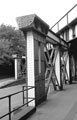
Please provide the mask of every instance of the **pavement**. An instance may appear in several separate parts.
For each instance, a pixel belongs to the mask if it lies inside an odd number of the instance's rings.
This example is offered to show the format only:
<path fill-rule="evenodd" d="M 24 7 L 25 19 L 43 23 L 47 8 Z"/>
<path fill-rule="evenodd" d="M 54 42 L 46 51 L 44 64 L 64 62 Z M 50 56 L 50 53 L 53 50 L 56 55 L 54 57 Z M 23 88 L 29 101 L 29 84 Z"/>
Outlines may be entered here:
<path fill-rule="evenodd" d="M 25 85 L 26 84 L 25 79 L 16 80 L 13 78 L 8 78 L 0 80 L 0 89 L 10 86 L 9 87 L 20 85 L 21 87 L 21 85 Z"/>
<path fill-rule="evenodd" d="M 23 84 L 21 85 L 20 85 L 9 87 L 1 88 L 0 91 L 0 98 L 5 97 L 3 96 L 9 96 L 7 95 L 13 94 L 17 92 L 22 91 L 22 88 Z M 22 105 L 23 102 L 22 93 L 18 93 L 20 94 L 17 94 L 13 96 L 11 96 L 11 110 L 12 110 L 21 105 Z M 8 97 L 7 98 L 1 99 L 0 100 L 0 117 L 7 113 L 8 113 L 8 108 L 9 102 L 8 101 Z M 5 117 L 2 119 L 0 120 L 8 120 L 8 116 L 6 117 Z M 6 79 L 8 81 L 12 80 L 10 78 L 10 80 Z M 25 85 L 26 84 L 24 84 L 24 85 Z"/>
<path fill-rule="evenodd" d="M 57 92 L 52 89 L 51 88 L 51 92 L 48 94 L 47 101 L 44 102 L 38 106 L 36 112 L 29 118 L 27 119 L 30 120 L 77 120 L 77 83 L 75 84 L 70 85 L 66 85 L 65 84 L 64 89 L 63 91 L 57 91 Z"/>
<path fill-rule="evenodd" d="M 47 100 L 38 106 L 36 112 L 31 116 L 29 116 L 31 117 L 27 119 L 30 120 L 77 120 L 77 82 L 73 83 L 75 84 L 69 85 L 64 85 L 64 90 L 62 91 L 54 91 L 53 86 L 51 86 L 51 88 L 50 92 L 47 97 Z M 3 83 L 5 80 L 3 82 L 3 79 L 1 83 L 0 81 L 0 85 L 3 84 Z M 0 90 L 0 93 L 1 91 L 0 96 L 2 92 L 2 96 L 3 95 L 3 91 Z M 11 80 L 7 80 L 9 82 L 13 80 L 12 78 Z M 19 88 L 20 87 L 18 86 L 15 87 L 19 87 L 15 90 L 18 90 Z M 13 89 L 14 90 L 10 90 L 11 91 L 15 92 L 13 91 L 16 89 Z M 8 92 L 9 90 L 8 90 L 9 88 L 7 88 Z M 12 86 L 11 88 L 9 89 L 12 89 Z M 3 88 L 2 90 L 4 90 Z M 4 93 L 6 93 L 5 91 Z M 7 82 L 6 83 L 7 85 Z"/>
<path fill-rule="evenodd" d="M 0 88 L 11 83 L 15 81 L 15 79 L 13 78 L 8 78 L 0 80 Z"/>

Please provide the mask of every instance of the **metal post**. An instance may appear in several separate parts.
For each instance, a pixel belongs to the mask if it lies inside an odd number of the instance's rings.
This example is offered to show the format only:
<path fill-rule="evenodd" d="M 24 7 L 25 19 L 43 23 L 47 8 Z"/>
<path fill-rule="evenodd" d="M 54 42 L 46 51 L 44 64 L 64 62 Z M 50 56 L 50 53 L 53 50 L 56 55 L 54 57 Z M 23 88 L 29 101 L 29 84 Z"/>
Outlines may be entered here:
<path fill-rule="evenodd" d="M 11 120 L 11 96 L 9 96 L 9 120 Z"/>
<path fill-rule="evenodd" d="M 27 106 L 28 108 L 28 85 L 27 87 L 26 96 L 27 100 L 26 98 Z"/>
<path fill-rule="evenodd" d="M 23 95 L 23 106 L 24 104 L 24 86 L 22 87 Z"/>

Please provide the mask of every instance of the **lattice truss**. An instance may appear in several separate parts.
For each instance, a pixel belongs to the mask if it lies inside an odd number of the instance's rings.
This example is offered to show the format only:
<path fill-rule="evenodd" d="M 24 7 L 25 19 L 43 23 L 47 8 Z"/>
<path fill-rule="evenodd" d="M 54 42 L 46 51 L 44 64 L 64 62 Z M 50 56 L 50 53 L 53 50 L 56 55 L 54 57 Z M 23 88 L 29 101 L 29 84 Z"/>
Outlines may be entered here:
<path fill-rule="evenodd" d="M 59 86 L 58 80 L 56 75 L 55 68 L 55 63 L 58 52 L 58 47 L 57 46 L 53 46 L 53 45 L 49 43 L 47 44 L 46 45 L 44 49 L 45 57 L 46 68 L 45 75 L 45 82 L 46 92 L 48 92 L 49 87 L 52 81 L 55 91 L 58 85 Z"/>
<path fill-rule="evenodd" d="M 48 92 L 49 87 L 51 83 L 53 84 L 54 88 L 54 90 L 57 90 L 58 87 L 60 90 L 61 85 L 60 87 L 60 80 L 63 85 L 63 83 L 67 83 L 68 80 L 69 82 L 69 78 L 66 66 L 67 66 L 68 52 L 66 51 L 61 51 L 59 48 L 59 46 L 50 44 L 51 43 L 47 43 L 45 47 L 44 46 L 45 60 L 45 64 L 46 68 L 45 73 L 45 84 L 46 92 Z M 60 75 L 61 79 L 60 77 L 61 81 L 60 79 L 59 81 L 55 70 L 55 64 L 57 57 L 57 56 L 60 51 L 60 60 L 59 58 L 60 62 L 60 67 L 59 65 L 60 69 Z"/>

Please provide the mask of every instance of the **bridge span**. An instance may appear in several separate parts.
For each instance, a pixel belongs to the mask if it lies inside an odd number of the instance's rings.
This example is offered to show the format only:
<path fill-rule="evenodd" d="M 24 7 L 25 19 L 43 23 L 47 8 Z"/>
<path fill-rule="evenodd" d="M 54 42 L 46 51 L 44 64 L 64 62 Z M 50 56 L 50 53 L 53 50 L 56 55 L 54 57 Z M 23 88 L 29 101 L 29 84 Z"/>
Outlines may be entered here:
<path fill-rule="evenodd" d="M 71 75 L 71 74 L 76 73 L 75 64 L 74 64 L 77 59 L 77 57 L 76 53 L 74 54 L 77 50 L 75 43 L 77 44 L 76 39 L 77 41 L 77 38 L 75 38 L 74 39 L 74 42 L 70 41 L 71 42 L 68 42 L 58 35 L 61 33 L 55 33 L 50 30 L 49 25 L 40 18 L 35 14 L 32 14 L 30 15 L 19 17 L 17 18 L 17 22 L 20 30 L 23 32 L 25 39 L 26 48 L 25 52 L 26 60 L 25 66 L 27 67 L 26 72 L 27 70 L 27 74 L 26 79 L 27 79 L 26 83 L 26 87 L 27 93 L 25 97 L 24 96 L 24 91 L 25 90 L 21 91 L 23 95 L 23 105 L 25 108 L 24 99 L 26 99 L 27 100 L 28 106 L 26 107 L 31 108 L 29 107 L 34 108 L 35 111 L 37 107 L 37 110 L 35 114 L 31 119 L 32 120 L 51 120 L 49 119 L 56 120 L 76 120 L 77 116 L 76 114 L 77 112 L 77 96 L 76 98 L 77 89 L 76 84 L 68 85 L 71 84 L 73 81 Z M 13 119 L 20 120 L 27 119 L 26 116 L 26 109 L 22 114 L 24 113 L 25 117 L 25 119 L 23 115 L 20 119 L 19 117 L 20 115 L 20 111 L 19 114 L 15 117 L 13 114 Z M 10 107 L 9 108 L 9 120 L 13 120 L 11 118 L 11 111 Z M 77 21 L 74 21 L 74 25 L 76 25 Z M 74 34 L 75 33 L 75 29 L 73 29 L 73 32 Z M 64 32 L 63 30 L 67 30 L 62 28 L 62 32 Z M 76 33 L 77 35 L 77 25 L 76 28 Z M 9 95 L 9 101 L 10 101 L 11 99 Z M 73 24 L 70 24 L 71 28 Z M 54 89 L 54 92 L 50 92 L 53 91 L 53 90 L 50 89 Z M 73 49 L 74 51 L 75 52 L 71 52 Z M 75 80 L 75 76 L 74 78 L 75 83 L 76 82 Z M 41 105 L 38 107 L 39 103 Z M 74 50 L 74 45 L 75 45 L 75 49 Z M 10 102 L 9 102 L 9 107 L 10 106 L 10 103 Z M 73 33 L 73 36 L 76 37 L 75 36 Z M 71 66 L 72 64 L 72 68 Z"/>

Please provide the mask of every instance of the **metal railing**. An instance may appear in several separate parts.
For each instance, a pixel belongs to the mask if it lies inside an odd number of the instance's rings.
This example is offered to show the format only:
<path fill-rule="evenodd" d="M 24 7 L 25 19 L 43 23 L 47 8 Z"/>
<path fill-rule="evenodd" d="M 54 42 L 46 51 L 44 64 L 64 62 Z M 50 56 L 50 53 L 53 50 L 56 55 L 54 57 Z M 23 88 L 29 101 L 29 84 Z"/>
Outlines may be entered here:
<path fill-rule="evenodd" d="M 51 28 L 52 31 L 57 32 L 61 29 L 66 25 L 67 25 L 76 17 L 77 19 L 76 11 L 77 13 L 77 4 L 67 12 L 59 21 L 54 24 Z M 73 15 L 74 15 L 74 16 L 73 17 Z M 63 20 L 64 20 L 64 21 L 63 22 Z M 62 22 L 62 23 L 61 24 L 61 22 Z"/>
<path fill-rule="evenodd" d="M 22 86 L 22 91 L 19 91 L 14 93 L 0 98 L 0 100 L 5 100 L 3 99 L 8 98 L 9 102 L 8 103 L 9 108 L 9 112 L 1 116 L 0 115 L 0 119 L 5 118 L 3 117 L 9 116 L 9 120 L 13 119 L 11 118 L 11 114 L 24 106 L 27 105 L 28 108 L 28 104 L 36 99 L 34 98 L 28 97 L 28 91 L 32 89 L 36 89 L 35 88 L 34 86 Z M 11 103 L 12 105 L 11 98 L 13 96 L 18 94 L 21 93 L 22 93 L 22 98 L 23 102 L 22 105 L 17 108 L 16 108 L 12 110 L 11 109 Z M 25 96 L 24 92 L 26 91 L 26 98 Z M 26 103 L 25 104 L 25 99 L 26 99 Z M 28 100 L 29 100 L 29 101 L 28 102 Z"/>

